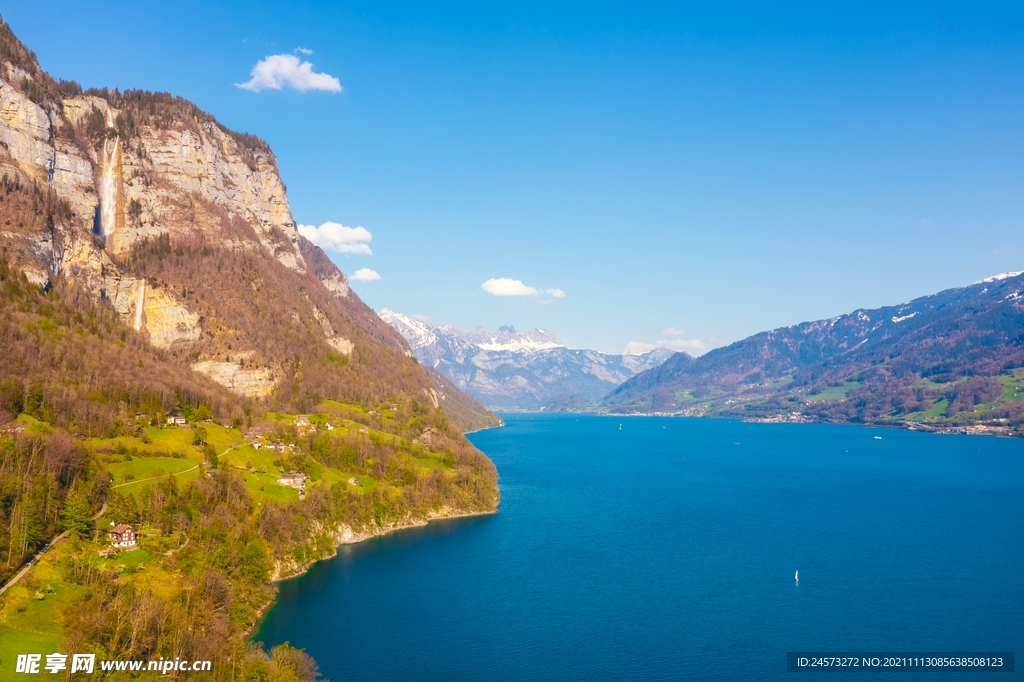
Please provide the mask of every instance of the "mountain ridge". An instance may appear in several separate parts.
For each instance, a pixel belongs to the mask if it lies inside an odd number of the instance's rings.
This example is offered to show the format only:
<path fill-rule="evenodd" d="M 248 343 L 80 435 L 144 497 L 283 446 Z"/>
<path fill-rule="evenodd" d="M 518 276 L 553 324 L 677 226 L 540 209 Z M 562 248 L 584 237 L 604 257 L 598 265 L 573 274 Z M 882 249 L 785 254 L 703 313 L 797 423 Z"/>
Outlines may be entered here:
<path fill-rule="evenodd" d="M 660 367 L 637 375 L 610 393 L 602 401 L 603 408 L 617 412 L 642 411 L 776 418 L 788 413 L 827 420 L 890 423 L 934 421 L 964 427 L 1000 419 L 1012 427 L 1024 420 L 1024 404 L 1010 394 L 1024 361 L 1024 272 L 1009 272 L 893 306 L 856 310 L 848 314 L 762 332 L 694 359 L 683 353 L 672 356 Z M 962 409 L 964 401 L 957 402 L 961 384 L 974 386 L 971 409 Z M 928 412 L 944 400 L 947 407 L 941 414 Z"/>
<path fill-rule="evenodd" d="M 492 409 L 512 411 L 522 410 L 581 411 L 585 405 L 595 403 L 609 390 L 640 371 L 659 364 L 671 355 L 671 351 L 658 349 L 639 355 L 618 355 L 583 349 L 569 349 L 549 330 L 517 331 L 513 326 L 502 326 L 492 335 L 479 326 L 466 332 L 454 325 L 428 322 L 385 308 L 380 311 L 380 316 L 406 338 L 417 358 L 426 366 L 434 368 L 461 389 Z"/>

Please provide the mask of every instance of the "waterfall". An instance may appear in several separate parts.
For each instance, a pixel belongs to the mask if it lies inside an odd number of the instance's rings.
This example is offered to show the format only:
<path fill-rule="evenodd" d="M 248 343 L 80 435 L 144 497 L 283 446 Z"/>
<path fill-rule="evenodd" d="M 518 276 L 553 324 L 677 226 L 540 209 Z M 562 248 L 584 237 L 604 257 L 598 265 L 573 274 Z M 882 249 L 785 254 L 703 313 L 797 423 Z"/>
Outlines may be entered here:
<path fill-rule="evenodd" d="M 120 184 L 120 169 L 121 153 L 120 142 L 119 138 L 114 138 L 112 146 L 107 140 L 103 143 L 101 161 L 101 171 L 98 190 L 99 198 L 99 220 L 100 236 L 107 237 L 116 230 Z"/>
<path fill-rule="evenodd" d="M 136 303 L 134 323 L 134 330 L 137 332 L 141 330 L 142 326 L 142 319 L 145 296 L 145 280 L 139 280 L 136 296 Z"/>

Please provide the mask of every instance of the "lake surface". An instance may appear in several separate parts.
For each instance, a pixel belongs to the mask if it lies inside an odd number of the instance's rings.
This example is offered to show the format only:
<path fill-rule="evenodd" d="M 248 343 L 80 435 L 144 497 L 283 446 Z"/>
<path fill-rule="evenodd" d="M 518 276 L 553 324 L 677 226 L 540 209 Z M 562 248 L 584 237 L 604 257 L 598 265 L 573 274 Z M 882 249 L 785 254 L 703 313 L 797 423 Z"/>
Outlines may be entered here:
<path fill-rule="evenodd" d="M 838 679 L 849 674 L 786 673 L 786 651 L 1024 651 L 1024 439 L 939 435 L 832 425 L 756 424 L 706 419 L 532 415 L 504 415 L 508 426 L 470 436 L 499 467 L 502 502 L 497 515 L 440 522 L 341 548 L 337 557 L 286 583 L 256 636 L 269 646 L 287 641 L 312 653 L 330 680 L 513 680 Z M 914 679 L 964 679 L 962 673 L 910 675 Z M 908 679 L 905 674 L 871 674 L 870 679 Z M 996 679 L 1021 679 L 1021 672 L 997 675 Z"/>

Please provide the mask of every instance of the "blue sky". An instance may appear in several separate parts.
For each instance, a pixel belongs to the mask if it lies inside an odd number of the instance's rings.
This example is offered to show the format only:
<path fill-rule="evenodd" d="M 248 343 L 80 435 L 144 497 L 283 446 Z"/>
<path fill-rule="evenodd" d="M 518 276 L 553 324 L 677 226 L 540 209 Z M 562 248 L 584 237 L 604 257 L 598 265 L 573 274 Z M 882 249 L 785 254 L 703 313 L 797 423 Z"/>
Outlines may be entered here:
<path fill-rule="evenodd" d="M 631 342 L 700 350 L 766 329 L 909 299 L 1024 266 L 1024 21 L 1020 6 L 862 5 L 853 7 L 724 5 L 694 9 L 646 5 L 483 3 L 477 5 L 266 3 L 17 3 L 2 14 L 52 74 L 91 86 L 164 90 L 190 98 L 228 126 L 264 137 L 275 149 L 297 222 L 362 227 L 373 236 L 362 253 L 329 253 L 347 274 L 368 267 L 382 278 L 354 284 L 367 303 L 462 326 L 549 328 L 569 345 L 617 352 Z M 337 80 L 341 90 L 241 89 L 260 59 L 286 54 Z M 501 277 L 523 282 L 522 296 L 494 296 L 481 285 Z"/>

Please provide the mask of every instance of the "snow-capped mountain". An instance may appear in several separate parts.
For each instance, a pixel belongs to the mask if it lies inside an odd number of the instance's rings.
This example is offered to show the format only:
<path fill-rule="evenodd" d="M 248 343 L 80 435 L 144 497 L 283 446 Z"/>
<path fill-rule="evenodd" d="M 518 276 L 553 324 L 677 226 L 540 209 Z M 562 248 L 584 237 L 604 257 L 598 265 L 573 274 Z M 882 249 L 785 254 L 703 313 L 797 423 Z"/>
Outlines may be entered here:
<path fill-rule="evenodd" d="M 905 420 L 970 424 L 1024 424 L 1024 407 L 1011 387 L 1018 370 L 1024 366 L 1024 272 L 1004 272 L 970 284 L 892 306 L 856 310 L 844 315 L 765 331 L 695 358 L 680 352 L 654 370 L 636 375 L 603 399 L 603 406 L 618 412 L 672 412 L 753 417 L 801 414 L 827 420 L 866 423 L 893 423 Z"/>
<path fill-rule="evenodd" d="M 493 409 L 514 410 L 563 409 L 597 401 L 611 390 L 640 372 L 658 366 L 672 355 L 672 351 L 661 348 L 642 355 L 613 355 L 596 351 L 566 348 L 551 331 L 538 329 L 522 332 L 505 325 L 492 334 L 479 327 L 466 331 L 456 326 L 423 321 L 386 308 L 379 311 L 379 316 L 405 337 L 419 361 L 441 372 L 463 390 Z"/>

